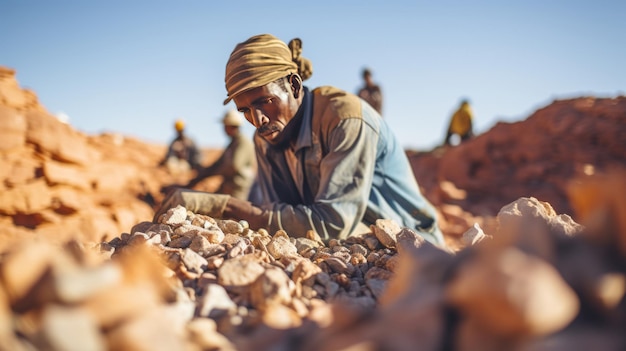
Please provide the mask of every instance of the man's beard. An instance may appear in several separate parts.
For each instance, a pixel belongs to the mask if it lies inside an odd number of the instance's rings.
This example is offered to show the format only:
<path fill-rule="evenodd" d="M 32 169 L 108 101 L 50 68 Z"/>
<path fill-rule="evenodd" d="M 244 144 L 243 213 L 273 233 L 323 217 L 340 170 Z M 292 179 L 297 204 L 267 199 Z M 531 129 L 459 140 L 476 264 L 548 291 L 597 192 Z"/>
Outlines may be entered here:
<path fill-rule="evenodd" d="M 258 132 L 261 136 L 265 136 L 275 132 L 280 132 L 281 130 L 277 125 L 273 124 L 267 124 L 258 128 Z"/>

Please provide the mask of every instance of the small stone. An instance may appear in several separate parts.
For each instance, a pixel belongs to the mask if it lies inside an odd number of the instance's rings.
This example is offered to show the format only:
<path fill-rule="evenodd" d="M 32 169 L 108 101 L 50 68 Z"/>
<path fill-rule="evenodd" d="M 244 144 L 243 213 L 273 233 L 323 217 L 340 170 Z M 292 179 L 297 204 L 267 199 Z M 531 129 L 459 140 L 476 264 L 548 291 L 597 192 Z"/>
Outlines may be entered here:
<path fill-rule="evenodd" d="M 183 225 L 187 218 L 187 212 L 186 208 L 178 204 L 176 207 L 168 210 L 164 215 L 160 223 L 171 225 Z"/>

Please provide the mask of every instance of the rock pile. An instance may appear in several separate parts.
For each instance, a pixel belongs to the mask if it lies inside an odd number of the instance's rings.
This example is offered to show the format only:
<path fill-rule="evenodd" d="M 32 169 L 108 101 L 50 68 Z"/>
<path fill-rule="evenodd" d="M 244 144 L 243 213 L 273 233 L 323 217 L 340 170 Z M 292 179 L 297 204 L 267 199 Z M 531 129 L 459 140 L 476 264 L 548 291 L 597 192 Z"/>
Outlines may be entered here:
<path fill-rule="evenodd" d="M 322 242 L 313 231 L 298 240 L 281 231 L 271 234 L 264 230 L 252 231 L 244 221 L 216 219 L 192 213 L 180 206 L 169 210 L 157 223 L 140 222 L 131 231 L 91 248 L 72 241 L 60 248 L 33 242 L 5 253 L 0 262 L 0 348 L 15 350 L 202 350 L 456 350 L 460 351 L 521 350 L 623 350 L 626 344 L 623 333 L 626 323 L 626 201 L 615 193 L 626 191 L 623 175 L 580 184 L 572 190 L 574 202 L 588 226 L 583 226 L 535 198 L 521 198 L 499 210 L 497 232 L 485 234 L 478 225 L 464 233 L 464 248 L 455 253 L 430 245 L 410 230 L 382 220 L 360 237 Z"/>
<path fill-rule="evenodd" d="M 35 111 L 46 112 L 45 108 L 39 103 L 37 96 L 34 91 L 27 89 L 21 89 L 15 77 L 16 72 L 11 68 L 0 66 L 0 105 L 20 111 Z"/>

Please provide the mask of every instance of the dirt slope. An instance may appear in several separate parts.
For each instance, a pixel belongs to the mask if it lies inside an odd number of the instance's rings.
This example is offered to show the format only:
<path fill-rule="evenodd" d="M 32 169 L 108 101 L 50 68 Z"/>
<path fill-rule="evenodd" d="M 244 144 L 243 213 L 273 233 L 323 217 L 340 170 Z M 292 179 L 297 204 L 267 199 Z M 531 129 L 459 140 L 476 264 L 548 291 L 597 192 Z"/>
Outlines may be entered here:
<path fill-rule="evenodd" d="M 9 239 L 32 235 L 40 235 L 61 240 L 74 237 L 96 242 L 129 231 L 134 224 L 153 218 L 152 202 L 159 200 L 161 185 L 186 181 L 189 176 L 174 176 L 157 166 L 166 149 L 166 145 L 151 144 L 126 135 L 108 133 L 97 135 L 87 135 L 62 122 L 48 112 L 38 101 L 36 94 L 19 86 L 13 70 L 0 67 L 0 123 L 3 127 L 0 131 L 0 222 L 2 229 L 2 246 L 8 245 Z M 218 150 L 203 150 L 207 162 L 215 158 Z M 202 184 L 209 191 L 214 179 Z"/>
<path fill-rule="evenodd" d="M 577 219 L 568 197 L 568 188 L 573 180 L 592 175 L 605 173 L 616 168 L 626 168 L 626 97 L 612 98 L 583 97 L 569 100 L 555 101 L 534 113 L 526 119 L 515 123 L 497 123 L 493 128 L 471 140 L 458 146 L 427 151 L 408 151 L 416 176 L 426 195 L 440 210 L 445 233 L 450 237 L 457 237 L 475 222 L 488 227 L 493 225 L 492 219 L 503 206 L 521 197 L 533 197 L 551 204 L 558 213 L 566 213 Z"/>

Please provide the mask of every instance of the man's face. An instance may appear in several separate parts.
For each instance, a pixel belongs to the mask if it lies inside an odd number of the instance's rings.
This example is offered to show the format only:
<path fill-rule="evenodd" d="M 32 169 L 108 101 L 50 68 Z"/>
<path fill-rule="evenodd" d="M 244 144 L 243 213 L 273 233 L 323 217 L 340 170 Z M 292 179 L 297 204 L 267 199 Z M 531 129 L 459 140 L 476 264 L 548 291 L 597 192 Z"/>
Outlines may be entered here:
<path fill-rule="evenodd" d="M 224 131 L 227 136 L 232 137 L 237 134 L 238 130 L 238 128 L 237 126 L 227 125 L 225 123 L 224 127 Z"/>
<path fill-rule="evenodd" d="M 260 135 L 272 145 L 276 145 L 287 139 L 290 135 L 285 135 L 284 130 L 288 123 L 295 115 L 299 107 L 299 101 L 295 99 L 291 89 L 286 80 L 278 80 L 261 87 L 255 88 L 242 93 L 233 99 L 239 111 L 243 113 L 247 121 L 254 125 Z"/>

